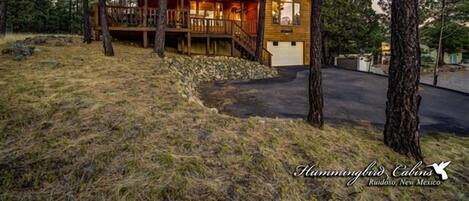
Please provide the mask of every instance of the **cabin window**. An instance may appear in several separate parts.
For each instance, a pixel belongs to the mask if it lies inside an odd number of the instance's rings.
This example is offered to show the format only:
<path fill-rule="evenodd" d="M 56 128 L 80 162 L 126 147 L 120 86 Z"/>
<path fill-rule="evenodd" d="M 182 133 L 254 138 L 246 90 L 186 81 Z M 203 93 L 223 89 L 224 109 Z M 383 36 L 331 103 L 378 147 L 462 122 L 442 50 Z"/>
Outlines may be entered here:
<path fill-rule="evenodd" d="M 278 46 L 278 41 L 273 41 L 273 46 Z"/>
<path fill-rule="evenodd" d="M 292 41 L 291 44 L 291 46 L 296 46 L 296 41 Z"/>
<path fill-rule="evenodd" d="M 215 2 L 197 1 L 190 1 L 190 12 L 191 16 L 200 18 L 217 19 L 223 19 L 223 4 L 219 2 Z"/>
<path fill-rule="evenodd" d="M 197 14 L 197 2 L 195 1 L 190 1 L 190 13 L 192 16 L 196 16 Z"/>
<path fill-rule="evenodd" d="M 204 2 L 199 2 L 199 12 L 198 14 L 204 18 L 214 19 L 215 15 L 215 6 L 213 2 L 206 2 L 202 1 Z"/>
<path fill-rule="evenodd" d="M 229 11 L 229 19 L 234 20 L 240 21 L 241 19 L 241 3 L 237 2 L 233 2 L 228 5 Z"/>
<path fill-rule="evenodd" d="M 300 3 L 294 3 L 293 16 L 293 24 L 296 25 L 300 25 L 301 20 L 300 15 Z"/>
<path fill-rule="evenodd" d="M 272 12 L 273 22 L 274 24 L 287 25 L 300 25 L 301 18 L 300 15 L 300 3 L 293 0 L 273 0 L 272 3 Z"/>
<path fill-rule="evenodd" d="M 277 1 L 272 1 L 272 11 L 273 23 L 275 24 L 279 24 L 280 22 L 280 10 L 279 5 Z"/>

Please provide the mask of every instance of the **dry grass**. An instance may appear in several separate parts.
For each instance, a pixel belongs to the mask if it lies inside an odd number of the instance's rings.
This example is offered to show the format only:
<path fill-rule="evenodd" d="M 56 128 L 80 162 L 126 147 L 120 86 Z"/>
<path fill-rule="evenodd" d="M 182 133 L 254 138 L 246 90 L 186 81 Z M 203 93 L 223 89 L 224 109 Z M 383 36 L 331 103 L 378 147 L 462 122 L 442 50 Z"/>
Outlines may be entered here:
<path fill-rule="evenodd" d="M 344 179 L 305 179 L 291 177 L 296 165 L 315 162 L 320 168 L 361 169 L 373 160 L 390 167 L 398 163 L 411 163 L 408 159 L 395 153 L 383 145 L 381 132 L 365 128 L 335 128 L 327 126 L 325 130 L 317 130 L 298 120 L 257 118 L 241 119 L 215 113 L 195 103 L 186 101 L 179 95 L 177 76 L 152 55 L 151 50 L 115 43 L 116 57 L 103 57 L 100 42 L 89 45 L 78 44 L 72 47 L 40 47 L 41 51 L 24 61 L 18 63 L 7 56 L 0 56 L 0 200 L 223 200 L 382 200 L 433 200 L 447 199 L 458 200 L 467 199 L 469 163 L 468 156 L 469 139 L 450 135 L 435 135 L 422 137 L 423 150 L 428 161 L 451 160 L 452 164 L 448 168 L 450 179 L 438 187 L 366 187 L 361 183 L 346 188 Z M 52 59 L 58 61 L 63 65 L 53 67 L 46 65 L 43 61 Z"/>

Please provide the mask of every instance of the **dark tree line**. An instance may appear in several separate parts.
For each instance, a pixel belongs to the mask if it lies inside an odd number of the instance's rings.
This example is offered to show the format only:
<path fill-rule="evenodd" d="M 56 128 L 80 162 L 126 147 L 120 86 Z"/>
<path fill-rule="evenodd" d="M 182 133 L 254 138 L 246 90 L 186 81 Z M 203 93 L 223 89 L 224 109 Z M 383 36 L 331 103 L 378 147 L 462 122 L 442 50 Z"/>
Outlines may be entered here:
<path fill-rule="evenodd" d="M 82 16 L 83 18 L 83 11 L 82 0 L 20 0 L 22 1 L 14 0 L 0 0 L 1 3 L 6 2 L 7 11 L 6 15 L 7 21 L 6 26 L 10 31 L 17 32 L 49 33 L 70 33 L 81 34 L 83 29 Z"/>
<path fill-rule="evenodd" d="M 356 0 L 352 1 L 348 0 L 323 0 L 321 7 L 322 22 L 323 52 L 322 56 L 324 63 L 329 65 L 333 63 L 334 56 L 341 54 L 379 53 L 381 43 L 387 39 L 387 33 L 388 27 L 385 26 L 385 16 L 376 13 L 373 9 L 371 0 Z"/>
<path fill-rule="evenodd" d="M 5 35 L 6 31 L 6 15 L 7 9 L 6 2 L 8 0 L 0 0 L 0 37 L 3 37 Z"/>
<path fill-rule="evenodd" d="M 419 16 L 420 38 L 421 43 L 427 45 L 435 50 L 440 49 L 440 56 L 434 62 L 437 67 L 444 65 L 444 56 L 441 52 L 456 52 L 460 51 L 465 52 L 469 52 L 469 36 L 469 28 L 466 24 L 469 20 L 469 4 L 467 0 L 419 0 L 419 11 L 418 9 Z M 379 0 L 379 4 L 385 12 L 386 18 L 390 19 L 391 13 L 391 0 Z"/>

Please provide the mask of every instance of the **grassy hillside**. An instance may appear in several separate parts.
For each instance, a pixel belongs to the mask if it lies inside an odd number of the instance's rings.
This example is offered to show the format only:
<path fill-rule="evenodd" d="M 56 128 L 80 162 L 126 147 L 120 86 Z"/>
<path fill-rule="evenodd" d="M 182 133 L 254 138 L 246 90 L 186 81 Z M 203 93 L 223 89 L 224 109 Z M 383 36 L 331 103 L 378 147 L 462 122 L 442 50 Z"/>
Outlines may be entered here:
<path fill-rule="evenodd" d="M 101 43 L 96 42 L 90 45 L 79 44 L 61 47 L 43 46 L 33 56 L 23 61 L 15 61 L 7 55 L 0 56 L 0 200 L 35 200 L 42 199 L 65 200 L 257 200 L 437 200 L 445 199 L 456 200 L 468 199 L 469 167 L 469 139 L 452 135 L 435 134 L 422 137 L 423 152 L 429 162 L 452 160 L 447 170 L 450 178 L 438 187 L 366 187 L 364 178 L 350 188 L 345 186 L 347 179 L 337 178 L 296 178 L 291 176 L 297 165 L 315 163 L 322 169 L 362 169 L 373 160 L 390 168 L 399 163 L 413 164 L 413 162 L 384 146 L 381 131 L 363 127 L 349 128 L 336 128 L 328 124 L 324 130 L 317 130 L 300 120 L 257 118 L 241 119 L 219 114 L 181 96 L 180 89 L 185 81 L 175 70 L 151 54 L 151 50 L 115 42 L 116 57 L 103 57 Z"/>

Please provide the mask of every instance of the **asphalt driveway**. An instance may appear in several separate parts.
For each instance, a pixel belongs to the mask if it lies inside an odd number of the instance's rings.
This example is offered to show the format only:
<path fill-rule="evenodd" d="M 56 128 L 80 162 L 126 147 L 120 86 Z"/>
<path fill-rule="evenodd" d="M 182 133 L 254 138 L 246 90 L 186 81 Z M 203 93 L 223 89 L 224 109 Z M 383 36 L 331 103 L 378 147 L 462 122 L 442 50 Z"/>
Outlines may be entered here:
<path fill-rule="evenodd" d="M 307 114 L 308 104 L 307 94 L 308 70 L 303 67 L 279 68 L 281 77 L 272 79 L 248 81 L 223 81 L 202 84 L 199 89 L 202 99 L 207 106 L 217 108 L 223 113 L 241 117 L 255 116 L 297 118 L 305 118 Z M 325 99 L 324 117 L 327 122 L 334 125 L 355 124 L 376 126 L 382 128 L 385 122 L 385 109 L 387 85 L 387 77 L 335 68 L 324 68 L 323 73 L 323 88 Z M 432 87 L 421 85 L 420 92 L 423 98 L 420 111 L 421 129 L 425 132 L 444 132 L 469 135 L 469 95 Z"/>
<path fill-rule="evenodd" d="M 469 93 L 469 70 L 461 70 L 463 71 L 449 72 L 439 72 L 438 82 L 438 86 L 439 86 L 460 91 L 467 93 Z M 432 72 L 427 74 L 423 74 L 421 77 L 421 82 L 429 84 L 433 84 L 433 76 Z"/>

